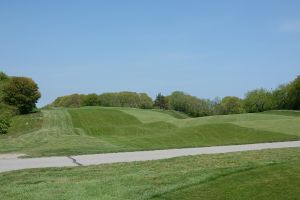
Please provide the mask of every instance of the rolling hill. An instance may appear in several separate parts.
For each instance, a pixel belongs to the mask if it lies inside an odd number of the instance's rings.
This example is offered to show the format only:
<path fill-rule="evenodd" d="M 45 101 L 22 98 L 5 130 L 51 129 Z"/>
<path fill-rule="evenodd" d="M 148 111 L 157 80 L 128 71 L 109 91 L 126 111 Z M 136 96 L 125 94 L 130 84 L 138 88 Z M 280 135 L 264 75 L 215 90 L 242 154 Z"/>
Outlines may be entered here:
<path fill-rule="evenodd" d="M 55 109 L 43 110 L 39 113 L 15 117 L 8 134 L 0 136 L 0 152 L 21 152 L 31 156 L 69 155 L 108 152 L 131 151 L 157 149 L 177 148 L 237 144 L 279 141 L 296 140 L 300 139 L 300 116 L 292 111 L 275 111 L 263 113 L 213 116 L 197 118 L 189 118 L 181 113 L 158 110 L 147 110 L 130 108 L 86 107 L 81 108 L 71 108 L 67 109 L 59 108 Z"/>

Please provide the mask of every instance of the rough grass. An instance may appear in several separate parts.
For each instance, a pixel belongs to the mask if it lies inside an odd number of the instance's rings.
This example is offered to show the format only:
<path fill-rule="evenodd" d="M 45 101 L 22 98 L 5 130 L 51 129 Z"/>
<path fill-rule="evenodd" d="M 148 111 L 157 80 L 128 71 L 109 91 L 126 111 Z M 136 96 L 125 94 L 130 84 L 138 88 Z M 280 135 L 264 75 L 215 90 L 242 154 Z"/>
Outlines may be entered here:
<path fill-rule="evenodd" d="M 265 142 L 295 140 L 300 139 L 300 118 L 297 116 L 290 116 L 274 114 L 248 114 L 179 119 L 166 111 L 148 110 L 125 108 L 86 107 L 85 108 L 42 110 L 43 117 L 39 114 L 20 116 L 14 119 L 13 126 L 7 136 L 0 136 L 0 152 L 19 152 L 28 154 L 30 156 L 41 156 L 64 155 L 86 154 L 108 152 L 129 151 L 159 149 L 191 147 Z"/>
<path fill-rule="evenodd" d="M 300 148 L 292 148 L 288 149 L 280 149 L 223 154 L 194 156 L 174 158 L 165 160 L 101 165 L 97 166 L 67 168 L 35 169 L 4 173 L 0 174 L 0 199 L 13 200 L 30 199 L 46 200 L 55 199 L 60 200 L 65 199 L 88 200 L 117 200 L 170 199 L 174 200 L 197 199 L 215 200 L 222 199 L 270 199 L 274 200 L 285 199 L 298 199 L 300 195 L 299 184 L 300 186 Z"/>
<path fill-rule="evenodd" d="M 34 113 L 25 115 L 20 115 L 16 116 L 13 118 L 12 119 L 11 127 L 9 128 L 7 136 L 9 136 L 16 137 L 16 136 L 30 132 L 36 131 L 42 127 L 43 117 L 42 113 L 40 112 L 36 112 L 38 113 Z"/>

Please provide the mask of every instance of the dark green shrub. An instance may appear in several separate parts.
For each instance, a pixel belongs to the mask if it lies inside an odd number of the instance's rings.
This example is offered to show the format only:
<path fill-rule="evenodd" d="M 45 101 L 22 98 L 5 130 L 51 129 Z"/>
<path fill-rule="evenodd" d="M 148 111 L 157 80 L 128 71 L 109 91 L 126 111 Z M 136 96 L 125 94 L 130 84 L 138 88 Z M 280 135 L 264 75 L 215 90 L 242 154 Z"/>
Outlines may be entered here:
<path fill-rule="evenodd" d="M 7 133 L 10 126 L 10 121 L 11 123 L 10 117 L 6 116 L 0 116 L 0 134 L 5 134 Z"/>

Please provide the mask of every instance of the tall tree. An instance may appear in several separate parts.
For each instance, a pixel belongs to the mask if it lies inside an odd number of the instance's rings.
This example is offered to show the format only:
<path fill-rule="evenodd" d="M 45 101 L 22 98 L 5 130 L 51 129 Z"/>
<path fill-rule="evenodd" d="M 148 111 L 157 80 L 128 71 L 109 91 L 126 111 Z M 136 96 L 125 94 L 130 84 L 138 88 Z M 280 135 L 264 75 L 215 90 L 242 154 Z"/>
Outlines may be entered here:
<path fill-rule="evenodd" d="M 168 107 L 166 97 L 160 93 L 158 93 L 154 102 L 154 106 L 159 108 L 162 109 L 167 109 Z"/>
<path fill-rule="evenodd" d="M 38 86 L 32 79 L 24 77 L 13 77 L 5 86 L 3 92 L 3 99 L 5 103 L 9 105 L 16 106 L 21 114 L 25 114 L 31 112 L 36 106 L 37 101 L 41 96 Z"/>
<path fill-rule="evenodd" d="M 239 98 L 234 96 L 228 96 L 223 98 L 218 107 L 219 109 L 219 114 L 237 114 L 245 112 L 245 111 L 242 99 Z"/>
<path fill-rule="evenodd" d="M 208 100 L 204 99 L 200 99 L 194 96 L 192 96 L 188 94 L 181 91 L 176 91 L 171 94 L 171 95 L 167 97 L 170 110 L 171 109 L 173 109 L 177 111 L 183 112 L 191 116 L 192 117 L 198 117 L 210 115 L 212 114 L 212 110 L 211 108 L 212 102 Z"/>
<path fill-rule="evenodd" d="M 288 90 L 288 100 L 289 108 L 292 109 L 300 109 L 300 76 L 298 76 L 295 80 L 291 82 L 289 87 Z"/>
<path fill-rule="evenodd" d="M 276 88 L 272 93 L 274 100 L 275 104 L 275 108 L 278 109 L 289 109 L 289 98 L 288 93 L 290 85 L 291 84 L 287 84 L 285 85 L 281 85 Z"/>
<path fill-rule="evenodd" d="M 100 105 L 100 102 L 97 94 L 93 93 L 91 94 L 87 94 L 89 95 L 84 96 L 83 101 L 83 106 L 95 106 Z"/>
<path fill-rule="evenodd" d="M 139 94 L 140 102 L 140 108 L 145 109 L 151 109 L 153 106 L 153 100 L 145 93 L 141 93 Z"/>
<path fill-rule="evenodd" d="M 252 112 L 250 113 L 257 112 L 262 112 L 268 110 L 274 109 L 275 107 L 275 102 L 272 93 L 265 89 L 255 89 L 257 90 L 253 90 L 247 93 L 245 98 L 244 100 L 245 104 L 245 108 L 247 112 Z"/>

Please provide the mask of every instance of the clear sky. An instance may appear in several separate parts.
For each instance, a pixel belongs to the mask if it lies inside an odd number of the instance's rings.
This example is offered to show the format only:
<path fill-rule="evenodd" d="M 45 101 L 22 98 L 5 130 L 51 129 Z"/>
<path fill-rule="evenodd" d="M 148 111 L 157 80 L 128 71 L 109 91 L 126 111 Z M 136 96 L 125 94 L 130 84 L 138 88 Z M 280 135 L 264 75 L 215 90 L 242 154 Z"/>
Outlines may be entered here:
<path fill-rule="evenodd" d="M 116 91 L 129 91 L 146 92 L 154 97 L 156 93 L 161 92 L 166 95 L 175 90 L 181 90 L 202 98 L 223 97 L 227 95 L 243 96 L 248 90 L 263 87 L 270 89 L 290 81 L 300 74 L 300 1 L 280 0 L 217 1 L 189 0 L 139 0 L 135 1 L 125 0 L 113 0 L 101 1 L 83 0 L 79 1 L 73 0 L 30 1 L 0 0 L 0 70 L 12 75 L 32 77 L 38 84 L 42 93 L 42 98 L 39 102 L 40 106 L 50 102 L 58 96 L 74 93 L 98 93 Z"/>

